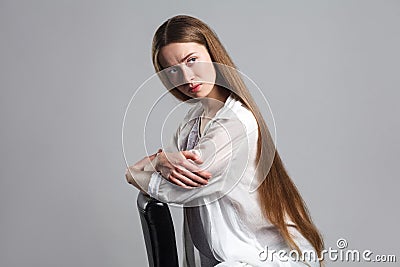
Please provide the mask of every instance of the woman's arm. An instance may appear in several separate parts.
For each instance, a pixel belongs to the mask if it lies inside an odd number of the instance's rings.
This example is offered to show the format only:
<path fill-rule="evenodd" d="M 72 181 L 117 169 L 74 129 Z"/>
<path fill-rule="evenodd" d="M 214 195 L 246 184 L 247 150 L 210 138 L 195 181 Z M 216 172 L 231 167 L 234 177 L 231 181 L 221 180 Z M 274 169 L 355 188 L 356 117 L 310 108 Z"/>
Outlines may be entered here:
<path fill-rule="evenodd" d="M 202 159 L 193 151 L 179 151 L 177 152 L 162 152 L 158 153 L 156 157 L 152 161 L 150 165 L 146 170 L 151 170 L 159 172 L 164 178 L 178 185 L 186 188 L 190 188 L 197 187 L 202 185 L 206 185 L 211 177 L 211 173 L 207 171 L 200 169 L 195 163 L 199 164 L 203 163 Z"/>
<path fill-rule="evenodd" d="M 191 151 L 186 151 L 166 153 L 159 149 L 157 153 L 144 158 L 140 160 L 132 166 L 129 166 L 126 170 L 125 175 L 128 182 L 143 192 L 147 193 L 148 186 L 153 173 L 157 172 L 164 176 L 164 178 L 169 180 L 182 187 L 191 188 L 194 186 L 199 186 L 202 184 L 207 184 L 207 180 L 211 177 L 209 172 L 199 170 L 201 169 L 188 160 L 190 159 L 199 164 L 203 163 L 199 156 Z M 169 173 L 164 175 L 160 172 Z M 180 179 L 188 184 L 183 183 L 179 179 Z M 157 159 L 159 155 L 161 159 Z"/>
<path fill-rule="evenodd" d="M 125 175 L 128 182 L 140 190 L 147 194 L 149 182 L 152 175 L 156 172 L 160 173 L 162 177 L 180 186 L 188 188 L 195 186 L 199 186 L 207 183 L 207 180 L 211 177 L 209 172 L 205 171 L 199 171 L 199 167 L 192 163 L 202 164 L 203 162 L 199 156 L 191 151 L 180 151 L 179 140 L 180 133 L 182 126 L 186 125 L 193 110 L 189 110 L 188 114 L 185 117 L 170 140 L 169 144 L 165 148 L 163 152 L 160 148 L 158 152 L 149 157 L 145 157 L 133 165 L 127 168 Z"/>
<path fill-rule="evenodd" d="M 152 173 L 149 185 L 149 195 L 164 202 L 192 205 L 199 205 L 199 201 L 203 201 L 214 200 L 228 192 L 241 178 L 247 166 L 250 153 L 256 153 L 253 151 L 249 152 L 249 138 L 252 138 L 252 142 L 257 139 L 257 123 L 251 124 L 248 130 L 239 118 L 230 116 L 229 118 L 219 118 L 215 121 L 193 149 L 205 161 L 201 164 L 196 164 L 200 169 L 209 171 L 213 176 L 209 181 L 208 185 L 190 189 L 178 186 L 162 178 L 160 174 L 156 172 Z"/>
<path fill-rule="evenodd" d="M 148 194 L 147 191 L 151 176 L 154 171 L 145 171 L 145 169 L 149 168 L 148 165 L 151 165 L 151 161 L 156 157 L 157 153 L 154 154 L 146 157 L 145 157 L 137 162 L 133 166 L 129 166 L 126 170 L 125 175 L 127 182 L 131 184 L 146 194 Z"/>

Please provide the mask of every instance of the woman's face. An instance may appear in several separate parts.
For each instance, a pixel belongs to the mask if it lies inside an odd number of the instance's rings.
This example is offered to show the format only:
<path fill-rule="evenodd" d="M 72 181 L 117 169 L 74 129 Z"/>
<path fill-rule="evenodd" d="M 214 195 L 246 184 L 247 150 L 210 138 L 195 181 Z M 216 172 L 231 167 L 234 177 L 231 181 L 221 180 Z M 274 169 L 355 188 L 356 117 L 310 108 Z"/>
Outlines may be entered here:
<path fill-rule="evenodd" d="M 214 95 L 218 93 L 214 88 L 215 84 L 216 74 L 211 58 L 205 46 L 192 42 L 187 43 L 172 43 L 165 46 L 160 50 L 159 60 L 169 80 L 179 91 L 188 96 L 194 98 L 198 98 L 209 97 L 216 98 Z"/>

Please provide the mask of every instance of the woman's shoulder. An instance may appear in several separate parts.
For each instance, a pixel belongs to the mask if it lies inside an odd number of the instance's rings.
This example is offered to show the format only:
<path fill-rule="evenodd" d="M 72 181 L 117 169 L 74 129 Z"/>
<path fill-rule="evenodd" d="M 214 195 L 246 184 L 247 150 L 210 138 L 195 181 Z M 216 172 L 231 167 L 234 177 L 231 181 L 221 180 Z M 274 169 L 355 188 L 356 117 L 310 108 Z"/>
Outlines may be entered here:
<path fill-rule="evenodd" d="M 236 123 L 239 127 L 239 124 L 244 125 L 248 134 L 258 129 L 258 124 L 256 119 L 253 113 L 232 93 L 227 99 L 223 107 L 217 113 L 213 120 L 213 121 L 217 121 L 223 125 L 229 122 L 230 126 Z M 200 116 L 203 111 L 202 103 L 198 102 L 190 103 L 191 106 L 188 110 L 183 120 L 182 124 L 185 124 L 189 121 Z"/>
<path fill-rule="evenodd" d="M 258 129 L 258 124 L 256 119 L 254 115 L 251 110 L 250 110 L 237 98 L 231 95 L 228 99 L 226 105 L 223 107 L 227 110 L 222 114 L 221 113 L 221 117 L 229 119 L 231 119 L 239 121 L 246 127 L 248 133 Z"/>

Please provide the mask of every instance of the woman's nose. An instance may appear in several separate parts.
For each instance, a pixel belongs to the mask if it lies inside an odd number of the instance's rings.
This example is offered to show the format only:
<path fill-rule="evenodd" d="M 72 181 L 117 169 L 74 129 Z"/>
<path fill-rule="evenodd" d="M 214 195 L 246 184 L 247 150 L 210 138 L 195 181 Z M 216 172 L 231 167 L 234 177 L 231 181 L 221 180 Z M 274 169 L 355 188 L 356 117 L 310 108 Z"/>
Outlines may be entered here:
<path fill-rule="evenodd" d="M 184 84 L 189 83 L 194 80 L 194 75 L 195 77 L 193 70 L 189 67 L 185 65 L 183 65 L 182 68 L 182 83 Z"/>

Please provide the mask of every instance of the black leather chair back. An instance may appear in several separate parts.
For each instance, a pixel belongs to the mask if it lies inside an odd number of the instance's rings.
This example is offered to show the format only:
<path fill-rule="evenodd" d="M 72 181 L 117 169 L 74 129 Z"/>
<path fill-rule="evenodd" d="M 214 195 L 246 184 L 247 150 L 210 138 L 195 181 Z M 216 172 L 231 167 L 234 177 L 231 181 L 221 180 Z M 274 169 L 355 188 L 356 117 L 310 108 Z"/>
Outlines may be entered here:
<path fill-rule="evenodd" d="M 142 193 L 140 191 L 137 200 L 137 205 L 139 212 L 146 247 L 149 265 L 149 267 L 179 267 L 175 235 L 174 226 L 168 205 Z"/>

